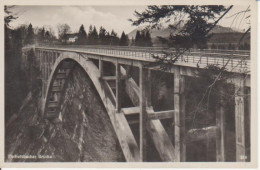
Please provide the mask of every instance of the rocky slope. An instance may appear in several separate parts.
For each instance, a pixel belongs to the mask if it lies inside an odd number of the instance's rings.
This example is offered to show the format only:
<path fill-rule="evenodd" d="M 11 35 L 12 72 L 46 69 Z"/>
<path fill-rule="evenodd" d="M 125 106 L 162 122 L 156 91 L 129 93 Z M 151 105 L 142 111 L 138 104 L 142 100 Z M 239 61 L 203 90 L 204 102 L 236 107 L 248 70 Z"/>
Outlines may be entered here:
<path fill-rule="evenodd" d="M 28 162 L 33 161 L 41 161 L 45 162 L 56 161 L 60 162 L 81 161 L 87 162 L 88 161 L 124 161 L 124 157 L 119 144 L 117 138 L 105 109 L 100 98 L 99 98 L 91 81 L 81 68 L 77 67 L 73 72 L 68 82 L 64 98 L 62 105 L 63 119 L 62 123 L 54 123 L 40 117 L 37 102 L 40 98 L 39 96 L 32 97 L 30 93 L 25 101 L 23 108 L 12 119 L 12 120 L 7 123 L 5 143 L 5 160 L 8 161 Z"/>

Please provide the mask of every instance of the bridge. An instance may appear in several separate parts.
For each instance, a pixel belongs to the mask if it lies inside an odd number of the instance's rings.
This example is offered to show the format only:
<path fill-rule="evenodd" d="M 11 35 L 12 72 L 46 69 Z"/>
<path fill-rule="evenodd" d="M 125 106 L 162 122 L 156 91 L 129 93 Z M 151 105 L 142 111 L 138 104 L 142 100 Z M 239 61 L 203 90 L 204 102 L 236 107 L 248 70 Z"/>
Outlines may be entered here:
<path fill-rule="evenodd" d="M 186 77 L 196 77 L 198 70 L 203 69 L 211 64 L 221 68 L 224 67 L 226 72 L 232 74 L 228 82 L 234 84 L 236 92 L 235 99 L 235 122 L 236 144 L 236 161 L 246 161 L 242 155 L 246 156 L 245 135 L 245 113 L 246 103 L 250 107 L 250 97 L 248 97 L 249 102 L 245 102 L 244 88 L 250 88 L 250 54 L 248 51 L 208 50 L 190 50 L 181 55 L 174 57 L 178 53 L 172 49 L 131 47 L 91 46 L 65 46 L 57 45 L 55 46 L 32 46 L 23 48 L 23 55 L 26 61 L 30 51 L 33 51 L 35 56 L 40 65 L 42 84 L 42 105 L 41 112 L 43 117 L 52 120 L 58 120 L 62 121 L 60 109 L 59 111 L 66 82 L 75 65 L 80 65 L 85 71 L 92 81 L 105 107 L 110 119 L 125 157 L 126 161 L 133 162 L 146 161 L 146 155 L 147 136 L 149 134 L 162 161 L 178 162 L 182 162 L 186 160 L 186 144 L 187 140 L 194 141 L 205 140 L 203 136 L 199 135 L 199 132 L 203 131 L 207 139 L 212 139 L 216 141 L 216 161 L 225 161 L 225 110 L 220 106 L 216 116 L 216 125 L 199 129 L 185 130 L 185 108 L 186 100 L 184 94 Z M 174 110 L 154 111 L 151 102 L 151 70 L 161 70 L 161 64 L 157 64 L 159 59 L 160 60 L 171 66 L 163 70 L 173 75 L 174 79 L 172 86 L 174 87 Z M 139 115 L 139 146 L 133 134 L 128 121 L 126 117 L 130 115 Z M 171 119 L 173 124 L 174 140 L 170 138 L 161 122 L 162 119 Z M 122 108 L 122 93 L 123 89 L 133 103 L 133 107 Z M 139 69 L 139 82 L 136 82 L 129 74 L 129 67 L 134 67 Z M 113 75 L 107 75 L 104 71 L 104 66 L 109 63 L 115 66 L 115 70 Z"/>

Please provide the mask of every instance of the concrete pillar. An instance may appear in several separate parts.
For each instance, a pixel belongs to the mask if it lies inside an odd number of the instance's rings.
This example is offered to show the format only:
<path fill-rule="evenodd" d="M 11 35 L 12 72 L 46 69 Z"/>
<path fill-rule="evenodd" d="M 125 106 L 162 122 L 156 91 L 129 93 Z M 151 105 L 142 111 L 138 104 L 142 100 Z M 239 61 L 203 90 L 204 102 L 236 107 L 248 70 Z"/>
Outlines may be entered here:
<path fill-rule="evenodd" d="M 121 66 L 117 61 L 116 66 L 116 113 L 120 113 L 121 109 L 122 93 L 122 84 L 121 75 L 120 66 Z"/>
<path fill-rule="evenodd" d="M 99 65 L 100 77 L 104 76 L 103 75 L 103 62 L 101 58 L 99 58 Z"/>
<path fill-rule="evenodd" d="M 176 66 L 174 70 L 174 108 L 175 112 L 174 119 L 175 133 L 174 137 L 175 143 L 175 151 L 176 161 L 179 162 L 184 162 L 186 159 L 186 154 L 185 127 L 185 108 L 186 102 L 184 94 L 185 84 L 185 78 L 180 73 L 180 67 Z"/>
<path fill-rule="evenodd" d="M 216 161 L 219 162 L 224 162 L 225 160 L 225 139 L 225 118 L 224 103 L 223 96 L 225 93 L 223 88 L 221 88 L 219 93 L 220 95 L 220 100 L 218 105 L 217 103 L 216 120 L 216 125 L 218 129 L 218 135 L 216 139 Z"/>
<path fill-rule="evenodd" d="M 236 138 L 236 161 L 239 162 L 245 162 L 247 158 L 246 154 L 245 137 L 245 106 L 244 95 L 245 97 L 244 90 L 244 82 L 242 78 L 237 78 L 235 81 L 235 89 L 236 93 L 235 98 L 235 120 Z"/>
<path fill-rule="evenodd" d="M 140 89 L 139 97 L 140 107 L 139 122 L 140 140 L 140 161 L 147 161 L 147 128 L 148 118 L 146 110 L 147 92 L 150 92 L 147 89 L 149 82 L 150 74 L 148 77 L 148 69 L 145 69 L 142 64 L 139 68 L 139 91 Z"/>

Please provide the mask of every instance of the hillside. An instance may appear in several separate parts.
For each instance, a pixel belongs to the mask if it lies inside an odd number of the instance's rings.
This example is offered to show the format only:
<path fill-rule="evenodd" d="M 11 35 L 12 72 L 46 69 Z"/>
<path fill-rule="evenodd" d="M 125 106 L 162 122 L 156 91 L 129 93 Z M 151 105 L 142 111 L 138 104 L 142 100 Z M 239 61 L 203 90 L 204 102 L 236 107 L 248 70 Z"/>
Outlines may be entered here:
<path fill-rule="evenodd" d="M 156 38 L 158 36 L 165 37 L 169 37 L 170 33 L 174 33 L 171 29 L 167 28 L 163 28 L 159 30 L 157 29 L 152 29 L 151 32 L 151 36 L 152 38 Z M 213 30 L 209 33 L 226 33 L 235 32 L 239 33 L 239 31 L 236 31 L 231 28 L 225 27 L 218 25 L 213 28 Z M 131 40 L 131 38 L 135 38 L 136 33 L 139 29 L 139 31 L 145 28 L 144 26 L 139 26 L 139 27 L 135 29 L 128 33 L 128 36 Z"/>
<path fill-rule="evenodd" d="M 224 27 L 219 25 L 217 25 L 209 32 L 213 34 L 212 35 L 209 40 L 208 43 L 210 44 L 215 43 L 220 44 L 224 43 L 227 44 L 231 43 L 232 44 L 237 44 L 242 36 L 243 34 L 243 32 L 234 30 L 234 29 L 228 27 Z M 153 43 L 156 46 L 161 44 L 158 39 L 157 37 L 160 36 L 165 38 L 169 37 L 170 33 L 173 33 L 173 31 L 168 28 L 164 28 L 159 30 L 157 29 L 152 29 L 151 31 L 151 35 Z M 128 36 L 130 39 L 135 38 L 135 37 L 137 30 L 141 30 L 144 29 L 144 26 L 141 26 L 131 31 L 128 35 Z M 244 38 L 242 42 L 243 43 L 251 44 L 250 43 L 250 34 L 247 34 Z"/>

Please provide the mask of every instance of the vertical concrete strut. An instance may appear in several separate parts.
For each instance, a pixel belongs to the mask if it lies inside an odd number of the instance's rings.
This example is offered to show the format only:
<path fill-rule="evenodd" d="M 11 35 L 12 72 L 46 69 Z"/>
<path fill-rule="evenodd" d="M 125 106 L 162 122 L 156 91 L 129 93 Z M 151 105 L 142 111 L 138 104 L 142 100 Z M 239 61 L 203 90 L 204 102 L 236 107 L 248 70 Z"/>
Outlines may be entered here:
<path fill-rule="evenodd" d="M 103 77 L 103 62 L 101 58 L 99 58 L 99 68 L 100 74 L 100 78 Z"/>
<path fill-rule="evenodd" d="M 116 113 L 120 113 L 121 109 L 122 93 L 122 84 L 121 75 L 120 66 L 121 66 L 117 61 L 116 66 Z"/>
<path fill-rule="evenodd" d="M 174 119 L 174 125 L 175 133 L 174 137 L 175 145 L 175 151 L 176 161 L 179 162 L 183 162 L 186 160 L 186 156 L 185 127 L 185 106 L 186 102 L 184 94 L 185 85 L 185 81 L 184 76 L 180 75 L 180 67 L 178 67 L 176 66 L 174 70 L 174 108 L 175 112 Z"/>
<path fill-rule="evenodd" d="M 246 155 L 245 138 L 245 121 L 244 123 L 245 117 L 245 107 L 244 94 L 245 96 L 244 90 L 245 90 L 244 86 L 244 82 L 242 78 L 237 78 L 235 81 L 235 89 L 236 93 L 235 98 L 235 116 L 236 142 L 236 158 L 237 162 L 242 162 L 246 161 L 247 157 Z"/>
<path fill-rule="evenodd" d="M 44 54 L 44 51 L 43 53 L 43 57 L 42 55 L 43 59 L 43 77 L 42 75 L 43 79 L 42 77 L 43 84 L 42 82 L 43 86 L 43 98 L 45 98 L 45 93 L 46 83 L 46 79 L 45 81 L 46 77 L 46 67 L 45 62 L 46 64 L 46 58 Z"/>
<path fill-rule="evenodd" d="M 216 117 L 216 125 L 218 129 L 218 134 L 216 138 L 216 161 L 219 162 L 224 162 L 225 160 L 225 145 L 224 147 L 225 139 L 225 117 L 224 113 L 225 113 L 224 107 L 224 103 L 223 96 L 225 93 L 223 88 L 222 86 L 219 93 L 220 95 L 219 103 L 217 104 Z"/>
<path fill-rule="evenodd" d="M 145 69 L 142 64 L 141 64 L 139 68 L 139 86 L 140 92 L 139 97 L 140 109 L 139 120 L 140 142 L 140 161 L 147 161 L 147 123 L 148 119 L 147 121 L 146 103 L 147 99 L 146 101 L 147 90 L 149 82 L 148 75 L 148 69 Z"/>

